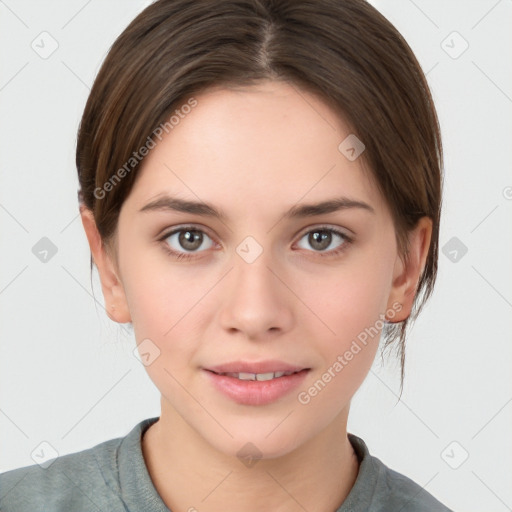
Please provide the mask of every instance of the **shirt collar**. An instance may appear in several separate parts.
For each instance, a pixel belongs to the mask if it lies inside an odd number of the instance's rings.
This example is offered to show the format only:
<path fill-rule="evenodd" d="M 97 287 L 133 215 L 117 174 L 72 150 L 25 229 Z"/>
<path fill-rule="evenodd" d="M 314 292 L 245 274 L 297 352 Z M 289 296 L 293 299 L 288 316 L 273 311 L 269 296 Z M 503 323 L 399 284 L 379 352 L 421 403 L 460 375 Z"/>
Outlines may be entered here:
<path fill-rule="evenodd" d="M 122 499 L 129 511 L 137 511 L 144 507 L 145 512 L 170 512 L 161 498 L 154 486 L 145 463 L 142 450 L 142 437 L 147 429 L 160 418 L 153 417 L 144 420 L 137 424 L 122 441 L 119 447 L 117 459 Z M 354 485 L 341 506 L 336 512 L 364 512 L 370 509 L 377 483 L 378 472 L 375 467 L 367 446 L 363 440 L 354 434 L 348 433 L 348 438 L 359 460 L 359 471 Z"/>
<path fill-rule="evenodd" d="M 146 512 L 170 512 L 158 493 L 153 484 L 143 457 L 142 446 L 142 437 L 145 431 L 160 418 L 154 417 L 143 420 L 133 428 L 120 444 L 118 452 L 118 464 L 119 478 L 121 490 L 121 498 L 129 511 L 136 511 L 143 510 Z"/>

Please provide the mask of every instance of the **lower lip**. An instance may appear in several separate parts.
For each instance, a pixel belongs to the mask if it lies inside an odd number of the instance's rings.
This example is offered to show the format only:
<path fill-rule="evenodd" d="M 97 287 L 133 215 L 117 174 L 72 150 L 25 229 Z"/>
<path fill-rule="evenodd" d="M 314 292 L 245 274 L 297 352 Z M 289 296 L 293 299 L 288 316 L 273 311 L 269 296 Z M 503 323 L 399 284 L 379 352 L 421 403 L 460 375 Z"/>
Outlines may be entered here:
<path fill-rule="evenodd" d="M 232 377 L 216 374 L 210 371 L 205 370 L 216 389 L 239 404 L 248 405 L 265 405 L 276 401 L 289 393 L 301 384 L 310 370 L 306 369 L 299 372 L 286 376 L 276 378 L 266 381 L 254 381 L 242 380 Z"/>

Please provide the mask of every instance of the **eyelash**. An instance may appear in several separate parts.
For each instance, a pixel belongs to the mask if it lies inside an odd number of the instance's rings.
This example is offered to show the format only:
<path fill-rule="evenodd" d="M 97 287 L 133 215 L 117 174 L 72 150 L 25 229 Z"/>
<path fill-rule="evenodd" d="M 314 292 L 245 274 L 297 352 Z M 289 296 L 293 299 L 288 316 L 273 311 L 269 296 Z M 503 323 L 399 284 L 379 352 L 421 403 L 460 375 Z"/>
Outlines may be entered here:
<path fill-rule="evenodd" d="M 354 240 L 341 231 L 327 226 L 320 226 L 305 232 L 301 235 L 300 239 L 313 232 L 317 232 L 319 231 L 332 233 L 339 236 L 344 242 L 336 249 L 329 251 L 310 251 L 322 257 L 335 257 L 342 253 Z M 199 232 L 209 236 L 206 232 L 193 226 L 183 226 L 168 232 L 158 239 L 158 241 L 163 243 L 164 250 L 172 257 L 178 260 L 189 260 L 195 257 L 197 253 L 193 252 L 188 253 L 184 252 L 177 252 L 170 248 L 166 241 L 171 236 L 174 234 L 189 230 Z"/>

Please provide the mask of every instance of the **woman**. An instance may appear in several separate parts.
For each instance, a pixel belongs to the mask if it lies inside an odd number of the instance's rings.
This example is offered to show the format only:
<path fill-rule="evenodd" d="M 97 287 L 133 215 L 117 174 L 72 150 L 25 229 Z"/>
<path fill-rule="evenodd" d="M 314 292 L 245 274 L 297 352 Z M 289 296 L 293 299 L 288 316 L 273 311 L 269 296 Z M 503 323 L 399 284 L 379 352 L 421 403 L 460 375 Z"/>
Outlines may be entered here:
<path fill-rule="evenodd" d="M 449 510 L 420 486 L 371 455 L 362 439 L 346 431 L 350 402 L 372 365 L 383 330 L 387 346 L 397 346 L 404 372 L 406 327 L 431 293 L 436 276 L 441 197 L 442 148 L 436 112 L 422 70 L 404 39 L 384 17 L 363 0 L 240 0 L 210 1 L 159 0 L 141 13 L 115 41 L 94 83 L 82 118 L 77 143 L 80 213 L 94 263 L 99 271 L 107 312 L 114 322 L 132 323 L 141 360 L 161 394 L 161 416 L 141 421 L 126 437 L 107 441 L 82 452 L 62 456 L 45 465 L 17 469 L 0 475 L 2 511 L 49 510 L 241 511 L 266 510 L 350 511 Z"/>

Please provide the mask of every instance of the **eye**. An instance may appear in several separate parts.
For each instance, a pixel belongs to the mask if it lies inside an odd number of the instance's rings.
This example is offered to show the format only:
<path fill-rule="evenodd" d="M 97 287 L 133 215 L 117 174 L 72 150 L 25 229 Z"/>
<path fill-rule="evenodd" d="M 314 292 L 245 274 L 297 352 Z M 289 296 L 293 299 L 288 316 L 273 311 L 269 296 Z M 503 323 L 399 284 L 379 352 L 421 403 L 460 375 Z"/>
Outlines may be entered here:
<path fill-rule="evenodd" d="M 166 244 L 171 252 L 180 255 L 192 252 L 204 252 L 198 249 L 209 249 L 214 246 L 212 239 L 204 232 L 196 228 L 190 227 L 183 227 L 179 229 L 176 229 L 165 235 L 162 239 Z"/>
<path fill-rule="evenodd" d="M 301 237 L 301 241 L 305 239 L 308 245 L 313 248 L 314 252 L 318 252 L 322 256 L 335 255 L 341 252 L 348 244 L 352 242 L 352 239 L 342 232 L 334 228 L 320 227 L 309 231 Z M 302 246 L 301 248 L 308 249 L 308 247 Z"/>
<path fill-rule="evenodd" d="M 203 252 L 215 246 L 214 242 L 204 231 L 193 226 L 183 226 L 169 232 L 160 238 L 165 250 L 173 257 L 177 259 L 188 259 L 194 257 L 195 254 Z M 320 256 L 335 256 L 345 249 L 353 240 L 347 235 L 336 229 L 328 227 L 319 227 L 307 232 L 301 237 L 301 241 L 305 239 L 307 244 Z M 299 247 L 304 249 L 311 250 L 307 247 L 302 247 L 299 242 Z"/>

